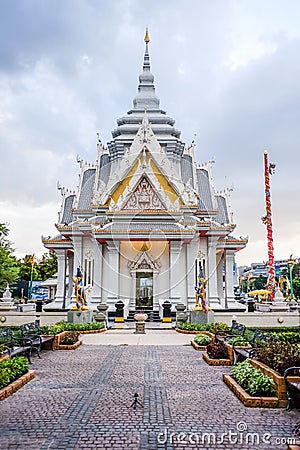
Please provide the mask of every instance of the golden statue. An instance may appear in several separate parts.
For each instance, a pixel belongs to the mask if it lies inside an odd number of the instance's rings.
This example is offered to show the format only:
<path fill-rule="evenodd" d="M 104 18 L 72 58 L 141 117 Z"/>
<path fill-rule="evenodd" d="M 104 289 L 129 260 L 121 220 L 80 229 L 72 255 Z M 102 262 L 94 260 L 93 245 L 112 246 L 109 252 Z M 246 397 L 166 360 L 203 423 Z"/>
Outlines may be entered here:
<path fill-rule="evenodd" d="M 75 286 L 76 302 L 76 307 L 71 308 L 73 309 L 80 310 L 87 310 L 91 309 L 87 306 L 86 296 L 85 291 L 83 285 L 83 276 L 79 267 L 78 266 L 76 277 L 72 277 L 72 281 L 73 281 Z"/>
<path fill-rule="evenodd" d="M 198 286 L 195 287 L 196 293 L 196 305 L 193 309 L 193 310 L 198 311 L 202 311 L 206 312 L 210 309 L 206 303 L 205 298 L 206 300 L 206 290 L 207 280 L 201 273 L 198 277 Z"/>

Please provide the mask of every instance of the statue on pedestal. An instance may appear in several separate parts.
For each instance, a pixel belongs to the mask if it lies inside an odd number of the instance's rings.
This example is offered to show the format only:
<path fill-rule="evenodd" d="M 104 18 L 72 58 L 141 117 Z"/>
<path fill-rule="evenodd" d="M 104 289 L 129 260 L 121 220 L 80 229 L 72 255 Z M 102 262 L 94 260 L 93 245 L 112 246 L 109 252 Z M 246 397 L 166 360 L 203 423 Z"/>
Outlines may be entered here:
<path fill-rule="evenodd" d="M 198 311 L 202 311 L 206 312 L 210 309 L 206 303 L 206 290 L 207 280 L 203 275 L 201 272 L 198 277 L 198 286 L 195 287 L 196 293 L 196 305 L 193 310 Z"/>
<path fill-rule="evenodd" d="M 83 276 L 81 272 L 80 267 L 78 267 L 76 277 L 72 277 L 75 287 L 76 301 L 76 309 L 80 310 L 87 310 L 90 308 L 87 306 L 86 295 L 83 284 Z M 75 308 L 71 308 L 74 309 L 75 309 Z"/>

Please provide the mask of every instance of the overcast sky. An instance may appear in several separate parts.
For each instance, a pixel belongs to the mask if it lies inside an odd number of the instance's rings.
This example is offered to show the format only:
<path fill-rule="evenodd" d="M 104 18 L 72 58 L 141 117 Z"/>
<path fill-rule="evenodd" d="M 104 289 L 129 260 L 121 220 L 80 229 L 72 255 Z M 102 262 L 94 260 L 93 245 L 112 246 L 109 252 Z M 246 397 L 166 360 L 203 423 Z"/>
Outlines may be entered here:
<path fill-rule="evenodd" d="M 145 27 L 149 26 L 151 67 L 162 109 L 176 120 L 176 127 L 182 131 L 182 140 L 188 144 L 196 137 L 196 154 L 199 163 L 215 158 L 213 169 L 214 185 L 217 190 L 233 186 L 230 202 L 237 226 L 234 236 L 249 236 L 249 245 L 237 255 L 238 265 L 267 260 L 266 230 L 260 219 L 265 214 L 263 164 L 263 151 L 268 149 L 270 162 L 276 163 L 276 174 L 271 177 L 275 258 L 287 258 L 291 253 L 300 257 L 299 163 L 300 135 L 300 1 L 293 0 L 155 0 L 151 2 L 140 0 L 0 0 L 0 149 L 1 153 L 0 200 L 0 222 L 7 222 L 18 258 L 33 252 L 39 256 L 45 251 L 41 243 L 41 235 L 54 235 L 61 198 L 56 186 L 58 181 L 64 186 L 75 189 L 78 183 L 79 166 L 76 161 L 77 153 L 82 159 L 92 162 L 96 160 L 96 132 L 104 143 L 110 140 L 117 119 L 131 109 L 142 65 Z"/>

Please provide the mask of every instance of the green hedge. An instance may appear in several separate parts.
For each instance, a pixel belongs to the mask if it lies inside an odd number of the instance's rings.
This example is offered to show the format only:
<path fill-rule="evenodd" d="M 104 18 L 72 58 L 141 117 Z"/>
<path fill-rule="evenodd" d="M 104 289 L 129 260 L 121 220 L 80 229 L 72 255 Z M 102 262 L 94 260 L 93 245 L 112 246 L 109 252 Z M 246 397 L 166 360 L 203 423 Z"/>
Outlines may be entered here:
<path fill-rule="evenodd" d="M 98 330 L 104 328 L 104 324 L 101 322 L 94 322 L 78 324 L 73 323 L 64 321 L 60 321 L 52 325 L 49 325 L 41 327 L 41 329 L 42 333 L 47 334 L 56 334 L 60 333 L 64 331 L 77 331 Z"/>

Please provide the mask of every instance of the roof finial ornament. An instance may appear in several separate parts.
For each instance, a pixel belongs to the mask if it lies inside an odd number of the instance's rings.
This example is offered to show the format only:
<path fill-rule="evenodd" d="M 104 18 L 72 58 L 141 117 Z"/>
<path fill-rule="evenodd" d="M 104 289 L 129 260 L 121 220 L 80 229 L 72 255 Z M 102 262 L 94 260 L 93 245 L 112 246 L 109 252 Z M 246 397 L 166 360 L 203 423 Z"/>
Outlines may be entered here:
<path fill-rule="evenodd" d="M 149 43 L 150 40 L 148 31 L 148 27 L 146 27 L 146 29 L 144 41 L 147 43 Z"/>

